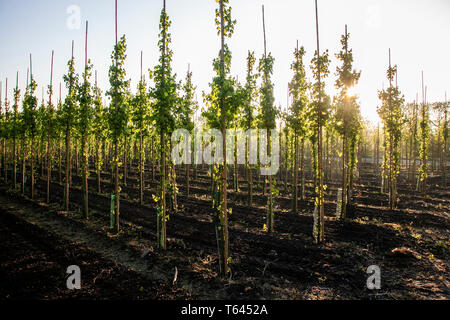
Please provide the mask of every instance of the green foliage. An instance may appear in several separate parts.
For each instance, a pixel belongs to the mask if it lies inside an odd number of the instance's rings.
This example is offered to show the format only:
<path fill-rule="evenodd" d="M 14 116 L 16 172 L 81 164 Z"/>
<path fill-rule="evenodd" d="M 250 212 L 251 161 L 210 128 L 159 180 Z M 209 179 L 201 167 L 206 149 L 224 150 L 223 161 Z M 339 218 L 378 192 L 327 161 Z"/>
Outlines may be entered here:
<path fill-rule="evenodd" d="M 126 72 L 124 66 L 126 58 L 126 39 L 123 35 L 115 46 L 111 56 L 112 64 L 109 69 L 110 90 L 105 93 L 111 98 L 111 102 L 106 114 L 108 120 L 109 132 L 112 138 L 116 141 L 125 135 L 128 121 L 128 106 L 129 102 L 128 97 L 128 91 L 130 80 L 126 80 Z"/>
<path fill-rule="evenodd" d="M 63 103 L 61 99 L 62 98 L 59 98 L 57 103 L 56 112 L 55 110 L 56 116 L 56 120 L 54 124 L 55 128 L 59 137 L 61 137 L 63 131 L 65 126 L 64 118 L 63 113 Z"/>
<path fill-rule="evenodd" d="M 352 178 L 357 161 L 356 156 L 356 147 L 357 141 L 362 129 L 362 121 L 360 111 L 360 107 L 357 100 L 357 96 L 349 94 L 349 90 L 357 84 L 360 78 L 361 72 L 353 71 L 353 57 L 352 50 L 348 45 L 350 34 L 346 33 L 341 38 L 342 50 L 335 56 L 341 61 L 342 65 L 337 67 L 336 71 L 337 79 L 335 85 L 339 91 L 339 95 L 334 100 L 334 111 L 333 120 L 334 128 L 342 137 L 345 142 L 345 149 L 349 151 L 349 156 L 347 165 L 349 169 L 350 181 Z"/>
<path fill-rule="evenodd" d="M 132 121 L 134 125 L 134 128 L 137 133 L 143 133 L 146 131 L 148 123 L 150 119 L 150 101 L 149 96 L 147 93 L 147 86 L 145 80 L 141 79 L 141 80 L 138 84 L 137 93 L 133 99 L 131 104 L 132 110 L 131 108 Z"/>
<path fill-rule="evenodd" d="M 449 102 L 445 101 L 446 102 L 438 103 L 438 104 L 437 108 L 443 118 L 440 126 L 438 130 L 439 130 L 443 140 L 441 152 L 443 153 L 443 161 L 444 171 L 447 161 L 446 157 L 447 153 L 447 143 L 449 135 L 449 127 L 448 112 L 450 104 Z"/>
<path fill-rule="evenodd" d="M 47 92 L 49 96 L 49 98 L 45 115 L 45 119 L 44 120 L 47 125 L 47 135 L 49 134 L 51 139 L 57 139 L 58 137 L 57 115 L 57 114 L 52 101 L 51 102 L 51 98 L 53 94 L 53 88 L 50 84 L 48 87 L 48 91 Z"/>
<path fill-rule="evenodd" d="M 160 29 L 158 46 L 160 50 L 159 64 L 154 69 L 150 76 L 154 79 L 155 86 L 150 93 L 151 97 L 155 99 L 155 103 L 153 109 L 152 120 L 155 120 L 156 128 L 158 133 L 171 133 L 175 127 L 174 107 L 178 102 L 176 76 L 172 74 L 172 69 L 171 64 L 173 54 L 169 47 L 171 40 L 171 36 L 168 31 L 171 23 L 164 9 L 163 8 L 160 18 Z"/>
<path fill-rule="evenodd" d="M 348 42 L 350 34 L 344 34 L 341 39 L 342 49 L 336 56 L 342 63 L 342 66 L 338 66 L 336 70 L 337 79 L 335 85 L 339 91 L 339 95 L 335 99 L 335 105 L 336 107 L 334 116 L 335 120 L 335 127 L 340 134 L 347 137 L 351 140 L 355 140 L 357 135 L 361 129 L 361 118 L 359 106 L 356 96 L 349 93 L 349 89 L 353 87 L 358 83 L 361 73 L 353 70 L 353 58 L 352 49 L 349 49 Z"/>
<path fill-rule="evenodd" d="M 213 68 L 216 74 L 213 80 L 210 84 L 211 92 L 207 95 L 203 92 L 203 96 L 207 109 L 202 111 L 202 115 L 207 121 L 207 123 L 211 128 L 222 129 L 222 116 L 225 115 L 225 129 L 232 123 L 244 98 L 244 92 L 237 83 L 236 79 L 229 75 L 231 66 L 231 53 L 229 50 L 227 44 L 224 47 L 224 73 L 222 77 L 221 66 L 220 51 L 218 58 L 214 59 L 213 64 Z"/>
<path fill-rule="evenodd" d="M 420 181 L 422 182 L 426 180 L 428 175 L 427 174 L 427 170 L 428 166 L 427 165 L 428 153 L 431 130 L 430 126 L 429 111 L 429 107 L 427 103 L 422 103 L 421 112 L 420 111 L 419 134 L 420 143 L 419 148 L 419 156 L 421 160 L 421 164 L 419 168 Z"/>
<path fill-rule="evenodd" d="M 46 107 L 44 99 L 44 96 L 42 96 L 41 104 L 37 110 L 36 117 L 37 130 L 37 134 L 41 139 L 42 142 L 46 139 L 48 131 L 47 113 Z"/>
<path fill-rule="evenodd" d="M 325 92 L 325 79 L 329 74 L 329 67 L 330 61 L 327 49 L 324 54 L 321 55 L 319 60 L 320 70 L 318 64 L 318 54 L 316 50 L 310 67 L 316 80 L 311 87 L 311 102 L 308 106 L 307 111 L 307 118 L 309 123 L 310 135 L 310 139 L 313 145 L 314 145 L 317 140 L 317 129 L 319 125 L 324 126 L 329 118 L 330 112 L 330 99 Z M 319 70 L 320 72 L 320 86 L 319 83 Z"/>
<path fill-rule="evenodd" d="M 410 138 L 412 141 L 412 147 L 416 150 L 417 150 L 418 142 L 419 142 L 417 134 L 418 130 L 418 120 L 417 109 L 417 105 L 414 101 L 414 103 L 407 103 L 404 109 L 405 111 L 403 115 L 404 117 L 404 122 L 407 126 L 407 132 L 405 133 L 409 134 Z"/>
<path fill-rule="evenodd" d="M 213 60 L 213 68 L 216 75 L 210 84 L 211 92 L 207 95 L 203 92 L 203 99 L 208 109 L 202 111 L 202 115 L 206 119 L 206 123 L 210 128 L 221 129 L 222 133 L 227 129 L 228 125 L 235 122 L 235 118 L 240 104 L 244 96 L 242 88 L 238 85 L 236 80 L 229 75 L 231 64 L 231 53 L 228 47 L 225 43 L 225 38 L 231 37 L 233 33 L 236 21 L 233 21 L 231 17 L 231 7 L 228 6 L 228 0 L 216 0 L 220 7 L 215 12 L 215 20 L 218 33 L 221 37 L 221 49 L 217 58 Z M 229 212 L 227 209 L 225 200 L 227 191 L 226 189 L 227 181 L 222 179 L 226 174 L 226 156 L 222 165 L 214 164 L 211 168 L 212 181 L 211 194 L 214 220 L 216 231 L 219 259 L 220 271 L 222 275 L 226 275 L 229 271 L 228 264 L 228 253 L 225 249 L 226 243 L 228 243 L 227 225 L 226 218 Z"/>
<path fill-rule="evenodd" d="M 30 137 L 32 140 L 36 136 L 38 132 L 37 115 L 37 99 L 35 95 L 35 90 L 36 92 L 37 85 L 32 76 L 31 76 L 30 82 L 28 86 L 24 97 L 23 104 L 22 120 L 25 128 L 24 133 L 26 137 Z"/>
<path fill-rule="evenodd" d="M 62 106 L 61 113 L 61 119 L 65 126 L 66 125 L 71 126 L 76 118 L 77 100 L 77 96 L 78 80 L 79 80 L 78 76 L 75 72 L 75 64 L 73 56 L 68 63 L 68 73 L 63 77 L 67 90 L 68 88 L 68 93 Z"/>
<path fill-rule="evenodd" d="M 323 236 L 323 231 L 320 220 L 324 202 L 324 192 L 322 183 L 323 173 L 319 169 L 319 161 L 321 161 L 322 151 L 319 147 L 319 138 L 322 134 L 320 129 L 324 127 L 329 119 L 330 109 L 330 98 L 326 95 L 324 79 L 329 75 L 329 66 L 330 62 L 327 50 L 322 56 L 316 50 L 314 57 L 311 62 L 311 69 L 313 73 L 315 81 L 312 85 L 311 96 L 311 102 L 308 107 L 307 112 L 307 117 L 309 124 L 311 145 L 312 145 L 314 179 L 315 191 L 315 205 L 318 211 L 317 213 L 318 219 L 314 221 L 313 235 L 317 242 Z"/>
<path fill-rule="evenodd" d="M 247 59 L 247 70 L 246 83 L 243 89 L 243 100 L 241 106 L 240 114 L 242 115 L 240 123 L 240 126 L 246 129 L 252 128 L 255 120 L 254 110 L 255 108 L 254 102 L 256 98 L 257 93 L 256 86 L 256 82 L 258 75 L 254 71 L 254 67 L 256 60 L 254 52 L 249 51 Z"/>
<path fill-rule="evenodd" d="M 96 138 L 103 140 L 106 138 L 106 132 L 105 132 L 108 128 L 105 115 L 105 112 L 102 99 L 102 94 L 100 89 L 96 84 L 93 90 L 93 101 L 92 101 L 94 108 L 93 112 L 92 127 L 92 131 Z"/>
<path fill-rule="evenodd" d="M 213 69 L 216 75 L 210 84 L 211 92 L 207 95 L 203 92 L 203 98 L 208 110 L 203 110 L 202 115 L 207 121 L 207 125 L 212 128 L 221 129 L 226 129 L 230 123 L 233 123 L 239 107 L 242 103 L 243 95 L 243 91 L 237 83 L 236 79 L 229 76 L 231 65 L 232 54 L 226 43 L 224 45 L 223 52 L 220 50 L 217 58 L 213 60 Z M 231 8 L 228 0 L 223 0 L 224 30 L 223 28 L 224 38 L 231 38 L 237 20 L 232 20 L 231 13 Z M 215 10 L 215 19 L 218 35 L 221 35 L 221 24 L 220 7 Z M 221 122 L 225 117 L 225 123 Z M 217 4 L 221 1 L 216 0 Z"/>
<path fill-rule="evenodd" d="M 289 85 L 289 93 L 292 98 L 292 103 L 289 107 L 287 116 L 286 117 L 287 122 L 292 129 L 301 137 L 305 135 L 307 128 L 305 119 L 305 115 L 309 101 L 308 102 L 307 92 L 309 88 L 309 85 L 306 79 L 306 74 L 303 60 L 305 53 L 303 45 L 300 49 L 297 47 L 294 52 L 294 61 L 291 65 L 291 69 L 294 73 L 293 77 Z"/>
<path fill-rule="evenodd" d="M 191 132 L 194 128 L 193 116 L 198 107 L 198 103 L 194 100 L 194 96 L 196 88 L 192 83 L 192 72 L 188 70 L 186 77 L 185 83 L 183 86 L 183 95 L 181 98 L 176 112 L 177 116 L 177 122 L 178 126 L 187 130 Z"/>
<path fill-rule="evenodd" d="M 348 89 L 354 87 L 358 82 L 360 78 L 361 73 L 354 70 L 352 70 L 353 66 L 353 56 L 352 49 L 349 48 L 348 43 L 350 36 L 349 32 L 341 36 L 341 41 L 342 48 L 340 52 L 335 56 L 342 62 L 342 66 L 337 66 L 337 75 L 338 77 L 335 84 L 337 88 L 341 89 L 341 96 L 346 96 Z"/>
<path fill-rule="evenodd" d="M 231 6 L 226 6 L 229 4 L 229 0 L 222 0 L 223 4 L 224 27 L 224 36 L 227 38 L 231 38 L 231 37 L 234 32 L 234 28 L 236 23 L 236 20 L 232 20 L 231 13 Z M 215 13 L 215 21 L 217 33 L 219 36 L 221 33 L 221 23 L 220 8 L 216 8 Z M 216 3 L 220 3 L 220 0 L 216 0 Z"/>
<path fill-rule="evenodd" d="M 260 89 L 260 98 L 261 106 L 260 111 L 258 115 L 258 122 L 260 128 L 270 129 L 274 129 L 276 125 L 275 119 L 278 114 L 278 110 L 274 105 L 274 92 L 273 94 L 274 87 L 272 82 L 270 78 L 273 72 L 274 59 L 270 53 L 268 55 L 261 58 L 259 62 L 258 71 L 262 77 L 262 85 Z"/>
<path fill-rule="evenodd" d="M 381 104 L 377 111 L 384 125 L 383 129 L 384 139 L 383 145 L 385 149 L 385 161 L 384 165 L 386 169 L 392 170 L 391 183 L 395 184 L 396 178 L 399 172 L 400 158 L 399 150 L 399 145 L 401 137 L 401 130 L 404 123 L 402 111 L 404 102 L 404 98 L 398 87 L 391 86 L 385 90 L 379 91 L 378 94 Z M 397 66 L 388 67 L 387 76 L 389 81 L 392 82 L 397 71 Z"/>
<path fill-rule="evenodd" d="M 77 124 L 79 132 L 84 136 L 89 135 L 92 129 L 93 113 L 92 105 L 94 98 L 93 93 L 93 89 L 89 81 L 91 75 L 92 65 L 89 59 L 87 65 L 83 74 L 83 83 L 79 86 L 77 91 L 78 95 L 79 107 L 77 110 Z"/>
<path fill-rule="evenodd" d="M 2 108 L 1 94 L 0 96 L 0 138 L 8 139 L 10 136 L 10 126 L 11 128 L 10 118 L 9 103 L 6 97 L 5 96 L 4 107 L 4 111 L 2 111 L 3 107 Z"/>
<path fill-rule="evenodd" d="M 20 94 L 20 89 L 16 88 L 15 88 L 13 92 L 14 92 L 14 103 L 12 106 L 12 114 L 10 126 L 9 130 L 11 138 L 15 138 L 22 134 L 22 130 L 24 130 L 24 127 L 21 122 L 21 118 L 18 110 L 19 106 Z"/>
<path fill-rule="evenodd" d="M 280 195 L 280 191 L 278 187 L 277 189 L 277 183 L 276 179 L 272 179 L 272 194 L 273 196 L 278 197 Z M 268 206 L 270 203 L 271 202 L 268 202 Z"/>

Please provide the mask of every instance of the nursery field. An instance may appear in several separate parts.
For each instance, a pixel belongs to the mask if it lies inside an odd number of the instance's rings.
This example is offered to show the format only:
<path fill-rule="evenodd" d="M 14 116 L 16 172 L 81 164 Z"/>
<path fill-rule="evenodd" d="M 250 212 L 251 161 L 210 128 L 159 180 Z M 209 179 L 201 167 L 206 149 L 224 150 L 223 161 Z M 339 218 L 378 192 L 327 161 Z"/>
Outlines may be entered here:
<path fill-rule="evenodd" d="M 375 174 L 363 174 L 356 180 L 354 202 L 349 219 L 342 221 L 336 219 L 336 187 L 330 182 L 325 201 L 326 219 L 326 241 L 318 247 L 311 236 L 313 201 L 301 202 L 298 214 L 291 213 L 290 199 L 282 188 L 275 209 L 276 231 L 270 235 L 263 231 L 265 198 L 259 189 L 255 189 L 255 203 L 253 207 L 245 206 L 245 188 L 236 193 L 229 189 L 233 210 L 229 220 L 231 263 L 229 276 L 222 280 L 218 276 L 214 226 L 211 219 L 207 172 L 199 172 L 198 179 L 191 181 L 191 197 L 185 197 L 181 186 L 178 212 L 171 214 L 167 229 L 168 247 L 165 252 L 158 251 L 156 240 L 156 209 L 151 200 L 140 206 L 136 175 L 130 174 L 121 204 L 122 231 L 117 235 L 109 231 L 110 199 L 107 192 L 112 189 L 107 172 L 102 175 L 101 184 L 105 194 L 97 194 L 94 188 L 90 191 L 91 217 L 86 221 L 82 216 L 82 207 L 75 204 L 70 212 L 61 211 L 64 189 L 59 183 L 52 183 L 51 205 L 45 204 L 45 180 L 36 181 L 36 195 L 33 201 L 3 187 L 0 195 L 1 221 L 1 299 L 29 298 L 50 299 L 78 297 L 89 298 L 180 299 L 449 299 L 448 250 L 450 199 L 448 192 L 436 186 L 425 195 L 412 195 L 408 184 L 399 185 L 400 203 L 396 210 L 389 210 L 386 195 L 381 194 Z M 82 290 L 69 291 L 66 286 L 66 267 L 79 264 L 82 271 Z M 371 265 L 379 265 L 381 270 L 381 289 L 374 292 L 366 287 L 366 268 Z M 70 203 L 81 203 L 80 178 L 74 172 Z M 145 199 L 151 199 L 152 183 L 144 192 Z M 307 194 L 310 198 L 311 190 L 307 187 Z"/>
<path fill-rule="evenodd" d="M 172 301 L 159 307 L 174 316 L 235 316 L 256 315 L 250 305 L 224 305 L 225 301 L 352 300 L 448 300 L 450 296 L 450 192 L 448 188 L 449 148 L 448 112 L 450 104 L 444 86 L 448 79 L 446 60 L 437 56 L 449 50 L 444 41 L 404 50 L 398 46 L 408 37 L 387 32 L 394 16 L 406 20 L 396 24 L 417 28 L 403 8 L 355 2 L 347 7 L 328 0 L 270 2 L 266 7 L 262 0 L 134 1 L 132 6 L 121 0 L 81 2 L 62 9 L 61 2 L 40 2 L 38 23 L 29 6 L 19 8 L 10 1 L 0 2 L 0 26 L 11 31 L 0 54 L 0 301 L 45 300 L 116 300 Z M 440 26 L 445 5 L 436 1 L 431 21 Z M 220 301 L 221 306 L 179 305 L 174 303 Z M 425 22 L 415 33 L 429 35 L 434 25 Z M 60 30 L 61 19 L 55 17 L 65 9 L 67 30 Z M 412 12 L 425 15 L 419 4 Z M 21 58 L 23 47 L 33 52 Z M 264 305 L 254 304 L 270 317 Z M 348 15 L 348 7 L 359 13 Z"/>

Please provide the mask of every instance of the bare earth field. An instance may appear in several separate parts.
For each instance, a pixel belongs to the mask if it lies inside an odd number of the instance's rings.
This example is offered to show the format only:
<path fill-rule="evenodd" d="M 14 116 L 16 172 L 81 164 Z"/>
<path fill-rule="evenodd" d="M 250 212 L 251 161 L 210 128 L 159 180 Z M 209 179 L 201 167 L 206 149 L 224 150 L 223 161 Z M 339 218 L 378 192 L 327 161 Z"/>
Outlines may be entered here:
<path fill-rule="evenodd" d="M 227 279 L 217 277 L 217 250 L 209 196 L 209 179 L 202 171 L 197 180 L 191 179 L 191 197 L 184 196 L 184 179 L 182 173 L 178 179 L 180 192 L 178 212 L 170 214 L 167 233 L 169 239 L 168 250 L 163 252 L 156 249 L 156 210 L 151 197 L 156 185 L 149 181 L 145 193 L 146 204 L 142 206 L 137 201 L 139 194 L 137 176 L 130 176 L 127 185 L 123 187 L 120 205 L 122 232 L 117 235 L 109 231 L 110 190 L 109 176 L 105 173 L 102 180 L 102 194 L 97 194 L 93 188 L 89 194 L 90 220 L 83 219 L 81 212 L 81 179 L 74 174 L 71 196 L 71 212 L 60 211 L 65 187 L 57 183 L 51 183 L 51 204 L 45 205 L 45 180 L 36 181 L 37 198 L 33 201 L 2 185 L 0 194 L 0 299 L 62 299 L 71 298 L 94 299 L 280 299 L 284 300 L 299 299 L 450 299 L 449 254 L 450 193 L 432 184 L 426 194 L 415 194 L 405 182 L 399 186 L 400 200 L 397 210 L 389 210 L 386 195 L 380 193 L 376 177 L 370 174 L 364 175 L 357 180 L 349 219 L 342 221 L 335 219 L 337 183 L 327 183 L 325 235 L 326 241 L 321 245 L 315 245 L 311 237 L 313 204 L 312 185 L 307 187 L 307 202 L 299 202 L 299 214 L 292 213 L 290 195 L 280 184 L 280 196 L 276 198 L 275 233 L 269 236 L 263 229 L 266 199 L 259 188 L 255 189 L 254 208 L 246 206 L 246 183 L 241 183 L 239 193 L 229 189 L 230 204 L 233 209 L 230 219 L 231 276 Z M 378 265 L 381 270 L 381 290 L 370 290 L 366 288 L 367 268 L 371 265 Z M 81 290 L 66 289 L 67 269 L 71 264 L 81 267 Z M 90 188 L 97 185 L 93 174 L 90 179 Z"/>

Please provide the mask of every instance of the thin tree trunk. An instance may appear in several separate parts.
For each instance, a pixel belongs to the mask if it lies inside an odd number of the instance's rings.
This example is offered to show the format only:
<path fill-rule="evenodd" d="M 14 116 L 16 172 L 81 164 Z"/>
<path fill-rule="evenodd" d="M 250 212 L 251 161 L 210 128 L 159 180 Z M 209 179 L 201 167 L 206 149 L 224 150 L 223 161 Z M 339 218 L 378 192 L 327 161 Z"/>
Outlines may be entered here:
<path fill-rule="evenodd" d="M 140 204 L 143 205 L 144 187 L 144 164 L 143 141 L 143 133 L 141 129 L 140 133 L 140 137 L 139 154 L 139 161 L 140 187 Z"/>
<path fill-rule="evenodd" d="M 16 190 L 17 184 L 17 161 L 16 144 L 16 138 L 14 135 L 13 140 L 13 182 L 14 190 Z"/>
<path fill-rule="evenodd" d="M 269 191 L 268 198 L 269 196 L 268 202 L 268 206 L 267 225 L 267 229 L 269 234 L 274 232 L 274 224 L 273 203 L 273 187 L 272 183 L 273 177 L 272 175 L 269 175 Z M 268 153 L 271 154 L 271 133 L 269 130 L 268 139 Z"/>
<path fill-rule="evenodd" d="M 70 136 L 70 127 L 69 120 L 67 120 L 66 129 L 66 155 L 65 182 L 65 206 L 67 213 L 69 210 L 69 204 L 70 174 L 70 162 L 71 158 L 70 145 L 71 141 Z"/>
<path fill-rule="evenodd" d="M 347 163 L 346 156 L 347 152 L 346 149 L 346 136 L 344 133 L 342 141 L 342 189 L 341 210 L 341 218 L 344 219 L 346 218 L 346 210 L 347 200 L 346 202 L 347 194 L 347 182 L 346 180 L 347 176 L 346 167 Z"/>
<path fill-rule="evenodd" d="M 316 207 L 317 211 L 316 215 L 317 214 L 314 225 L 314 234 L 316 243 L 322 243 L 324 240 L 324 218 L 323 179 L 322 156 L 322 134 L 321 113 L 319 112 L 317 121 L 318 125 L 317 137 L 318 147 L 316 158 L 317 158 L 318 183 L 317 198 L 318 202 Z M 321 104 L 321 90 L 320 59 L 319 38 L 318 19 L 317 0 L 315 1 L 316 15 L 316 33 L 317 39 L 318 69 L 319 97 L 319 107 Z"/>
<path fill-rule="evenodd" d="M 82 139 L 82 148 L 83 170 L 83 203 L 84 215 L 85 219 L 89 219 L 89 214 L 88 195 L 88 176 L 89 166 L 88 159 L 87 142 L 87 138 L 86 134 L 84 134 Z"/>
<path fill-rule="evenodd" d="M 239 188 L 238 183 L 239 185 L 238 177 L 238 173 L 237 154 L 238 150 L 237 149 L 237 136 L 235 136 L 234 139 L 235 139 L 234 148 L 234 166 L 233 177 L 234 191 L 237 193 Z M 235 195 L 237 196 L 237 194 Z"/>
<path fill-rule="evenodd" d="M 448 130 L 444 135 L 443 140 L 444 138 L 443 147 L 443 186 L 445 190 L 447 187 L 447 179 L 446 175 L 447 167 L 447 146 Z M 448 118 L 447 120 L 448 114 L 448 110 L 447 112 L 448 107 L 447 102 L 447 97 L 445 93 L 445 105 L 446 105 L 444 113 L 444 123 L 447 129 L 448 123 Z"/>
<path fill-rule="evenodd" d="M 26 145 L 25 137 L 23 137 L 22 144 L 22 173 L 22 182 L 21 180 L 22 187 L 21 185 L 22 195 L 26 194 L 25 193 L 25 173 L 26 167 L 25 162 L 26 164 L 26 158 L 25 160 L 26 155 L 25 151 Z"/>
<path fill-rule="evenodd" d="M 302 142 L 301 149 L 301 200 L 304 201 L 306 200 L 305 189 L 305 161 L 304 150 L 305 140 L 303 136 L 302 135 L 301 144 Z"/>
<path fill-rule="evenodd" d="M 160 176 L 161 198 L 161 205 L 159 209 L 158 216 L 157 224 L 158 242 L 159 248 L 165 250 L 166 248 L 166 149 L 165 128 L 162 128 L 160 136 L 161 160 Z M 163 55 L 162 64 L 162 82 L 165 83 L 165 64 L 166 42 L 166 1 L 164 0 L 163 5 L 163 26 L 162 37 L 163 48 L 162 57 Z"/>
<path fill-rule="evenodd" d="M 376 149 L 376 155 L 375 172 L 378 173 L 379 171 L 379 146 L 380 142 L 379 129 L 379 125 L 378 123 L 377 132 Z"/>
<path fill-rule="evenodd" d="M 114 149 L 114 189 L 115 199 L 114 203 L 115 209 L 114 207 L 115 217 L 115 230 L 118 234 L 120 230 L 120 222 L 119 217 L 120 213 L 119 208 L 119 168 L 118 164 L 119 160 L 119 143 L 117 135 L 114 140 L 115 144 Z M 115 43 L 117 49 L 117 38 L 117 0 L 115 2 Z M 117 91 L 114 98 L 115 107 L 115 111 L 118 112 Z M 116 49 L 115 56 L 115 64 L 117 68 L 117 51 Z"/>
<path fill-rule="evenodd" d="M 119 168 L 118 163 L 119 159 L 118 150 L 119 146 L 118 139 L 116 136 L 115 140 L 114 155 L 114 191 L 115 197 L 114 201 L 115 209 L 115 229 L 116 233 L 119 233 L 120 229 L 119 214 L 120 216 L 119 205 L 119 195 L 120 197 L 119 190 Z M 117 97 L 116 99 L 116 109 L 117 107 Z"/>
<path fill-rule="evenodd" d="M 296 213 L 298 212 L 298 168 L 298 135 L 296 131 L 294 134 L 294 142 L 295 146 L 294 150 L 294 175 L 293 192 L 293 212 Z"/>
<path fill-rule="evenodd" d="M 79 168 L 80 170 L 79 161 L 79 149 L 78 142 L 75 138 L 75 155 L 76 171 L 76 176 L 80 176 L 80 173 Z"/>
<path fill-rule="evenodd" d="M 248 205 L 251 207 L 253 204 L 253 186 L 252 168 L 249 162 L 249 154 L 251 146 L 251 138 L 249 137 L 247 137 L 246 146 L 246 165 L 248 173 Z"/>
<path fill-rule="evenodd" d="M 60 139 L 58 139 L 58 167 L 59 183 L 62 184 L 62 148 Z"/>
<path fill-rule="evenodd" d="M 329 168 L 330 170 L 329 161 L 329 135 L 327 130 L 326 133 L 326 148 L 325 146 L 326 151 L 325 158 L 326 156 L 325 169 L 325 181 L 329 181 L 330 177 Z"/>
<path fill-rule="evenodd" d="M 222 151 L 223 161 L 221 172 L 221 206 L 219 214 L 220 225 L 221 229 L 219 233 L 221 245 L 219 247 L 219 263 L 221 276 L 225 276 L 229 273 L 228 258 L 229 245 L 228 240 L 228 219 L 227 196 L 227 166 L 226 151 L 227 147 L 226 138 L 226 108 L 222 97 L 220 102 L 221 118 L 222 145 L 223 149 Z M 224 21 L 224 7 L 223 0 L 220 0 L 220 5 L 221 33 L 221 55 L 220 59 L 221 65 L 221 77 L 225 78 L 225 67 L 224 50 L 225 46 Z"/>
<path fill-rule="evenodd" d="M 125 133 L 124 144 L 124 156 L 123 160 L 124 164 L 124 184 L 126 187 L 127 183 L 128 165 L 128 145 L 127 136 Z"/>
<path fill-rule="evenodd" d="M 286 129 L 285 140 L 285 148 L 284 152 L 285 156 L 284 163 L 285 179 L 284 182 L 284 189 L 287 193 L 288 170 L 289 162 L 289 145 L 288 132 Z"/>
<path fill-rule="evenodd" d="M 158 216 L 157 224 L 158 242 L 159 247 L 164 250 L 166 249 L 166 166 L 165 143 L 165 135 L 163 131 L 160 136 L 161 148 L 161 158 L 162 166 L 160 172 L 161 201 L 161 205 L 159 209 Z"/>
<path fill-rule="evenodd" d="M 186 196 L 189 197 L 190 195 L 190 164 L 186 164 L 186 174 L 185 172 L 186 178 L 185 176 L 186 184 Z"/>
<path fill-rule="evenodd" d="M 154 141 L 155 140 L 151 139 L 152 140 L 151 143 L 151 159 L 152 175 L 152 181 L 156 180 L 155 179 L 155 163 L 154 146 Z"/>
<path fill-rule="evenodd" d="M 49 118 L 48 125 L 48 129 L 47 150 L 47 195 L 46 200 L 48 204 L 50 201 L 50 191 L 51 169 L 51 156 L 52 152 L 51 143 L 51 128 L 52 124 L 50 119 Z M 52 105 L 52 91 L 53 69 L 53 65 L 54 51 L 52 51 L 51 69 L 50 90 L 49 104 L 49 108 L 53 108 Z M 50 113 L 54 110 L 49 110 Z"/>
<path fill-rule="evenodd" d="M 3 162 L 4 176 L 5 184 L 9 183 L 8 182 L 8 162 L 7 145 L 8 141 L 6 137 L 4 138 L 3 147 Z M 5 105 L 7 101 L 8 87 L 8 78 L 6 78 L 6 82 L 5 99 Z M 5 106 L 5 120 L 6 122 L 7 112 L 7 106 Z M 1 98 L 0 100 L 0 111 L 1 109 Z"/>
<path fill-rule="evenodd" d="M 34 137 L 32 137 L 31 142 L 31 199 L 34 200 L 34 146 Z"/>
<path fill-rule="evenodd" d="M 98 194 L 101 194 L 101 164 L 99 148 L 100 148 L 100 144 L 98 140 L 96 140 L 96 165 L 97 183 L 97 190 Z"/>

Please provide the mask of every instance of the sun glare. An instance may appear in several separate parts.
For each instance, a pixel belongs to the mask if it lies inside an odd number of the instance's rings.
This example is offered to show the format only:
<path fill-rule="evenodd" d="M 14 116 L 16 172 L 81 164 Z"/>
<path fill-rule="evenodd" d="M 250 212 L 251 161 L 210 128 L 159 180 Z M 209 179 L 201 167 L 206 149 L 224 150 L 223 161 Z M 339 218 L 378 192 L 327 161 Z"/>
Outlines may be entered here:
<path fill-rule="evenodd" d="M 350 97 L 358 97 L 359 95 L 355 87 L 356 86 L 351 86 L 353 87 L 348 88 L 347 92 L 347 96 Z"/>

